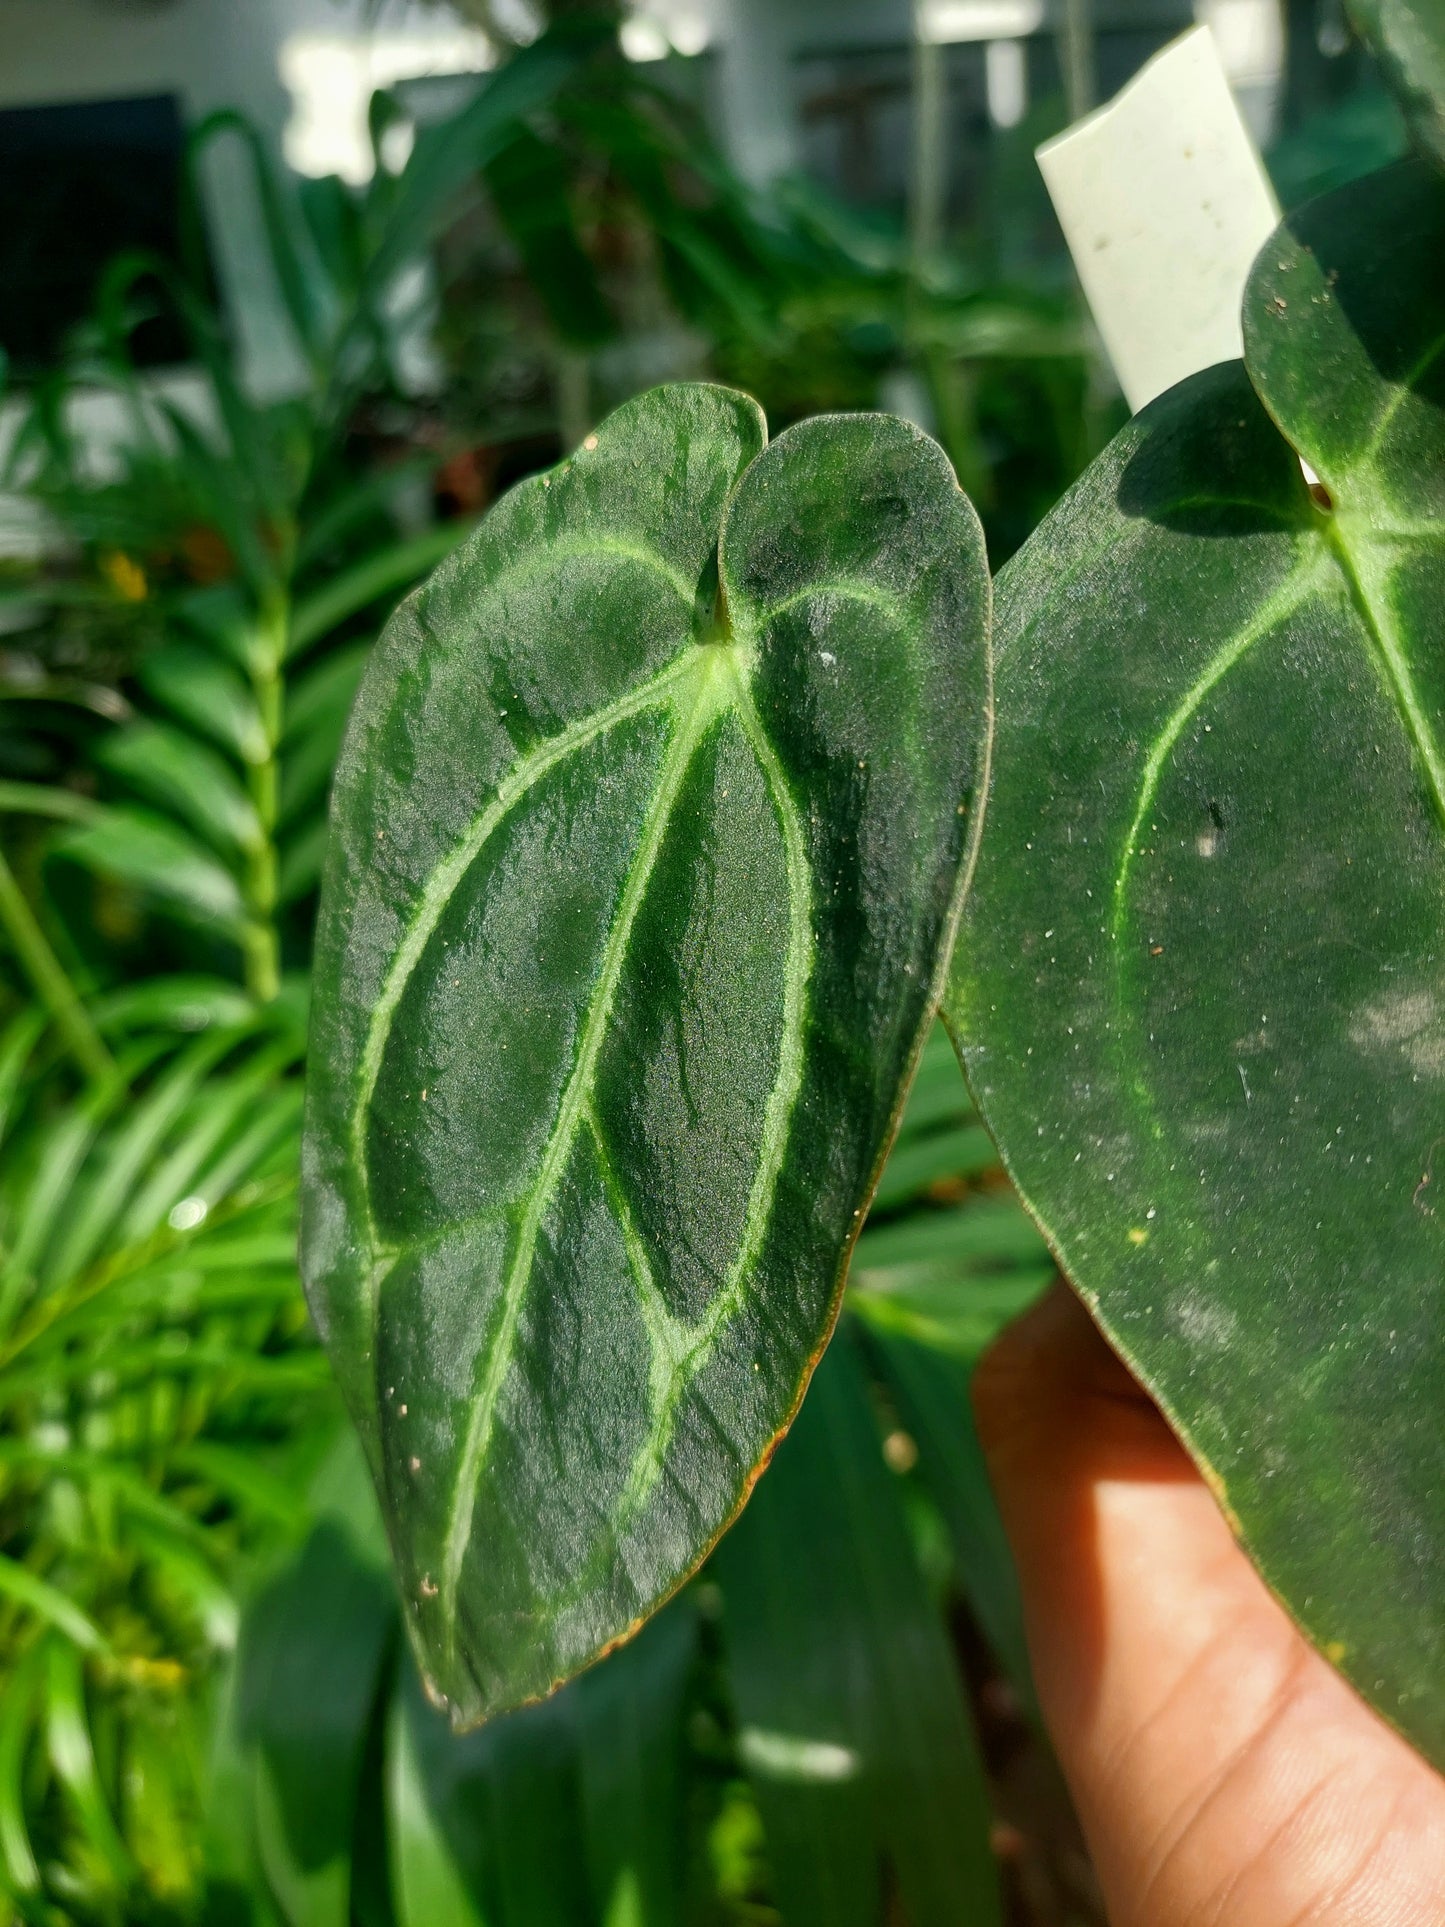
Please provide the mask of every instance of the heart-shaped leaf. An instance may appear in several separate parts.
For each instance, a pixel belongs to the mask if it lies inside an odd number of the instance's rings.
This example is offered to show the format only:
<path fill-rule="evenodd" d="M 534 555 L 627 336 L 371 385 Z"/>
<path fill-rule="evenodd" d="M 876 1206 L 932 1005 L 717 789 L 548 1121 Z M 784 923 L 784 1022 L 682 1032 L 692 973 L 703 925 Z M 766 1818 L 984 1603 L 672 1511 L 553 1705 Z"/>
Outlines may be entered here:
<path fill-rule="evenodd" d="M 338 772 L 317 961 L 304 1188 L 303 1260 L 310 1296 L 376 1469 L 423 1671 L 461 1724 L 543 1692 L 628 1633 L 693 1569 L 739 1506 L 795 1407 L 836 1313 L 841 1280 L 929 1016 L 976 829 L 966 804 L 986 746 L 988 585 L 979 526 L 936 445 L 898 420 L 865 416 L 809 421 L 770 445 L 755 404 L 725 389 L 680 385 L 623 407 L 561 468 L 519 486 L 393 621 L 366 675 Z"/>
<path fill-rule="evenodd" d="M 1248 369 L 1229 363 L 1181 384 L 1131 423 L 999 579 L 998 736 L 986 843 L 957 953 L 949 1015 L 979 1101 L 1011 1170 L 1070 1276 L 1183 1435 L 1271 1583 L 1321 1648 L 1425 1750 L 1445 1760 L 1445 1360 L 1440 1349 L 1445 1170 L 1445 182 L 1406 162 L 1292 217 L 1260 254 L 1244 306 Z M 1322 478 L 1311 498 L 1295 449 Z"/>

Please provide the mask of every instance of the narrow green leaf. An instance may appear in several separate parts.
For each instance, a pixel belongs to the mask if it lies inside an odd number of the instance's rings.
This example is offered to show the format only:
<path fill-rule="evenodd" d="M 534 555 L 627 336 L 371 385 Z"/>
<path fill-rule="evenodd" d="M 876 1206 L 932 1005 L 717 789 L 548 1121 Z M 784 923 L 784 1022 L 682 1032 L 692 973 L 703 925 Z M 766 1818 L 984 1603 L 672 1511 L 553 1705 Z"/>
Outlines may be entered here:
<path fill-rule="evenodd" d="M 195 1194 L 209 1209 L 249 1175 L 275 1166 L 274 1154 L 279 1150 L 282 1166 L 289 1172 L 295 1155 L 294 1131 L 300 1120 L 302 1094 L 296 1083 L 289 1083 L 269 1093 L 266 1100 L 248 1120 L 239 1135 L 204 1172 L 195 1188 Z"/>
<path fill-rule="evenodd" d="M 252 692 L 235 668 L 206 648 L 187 643 L 172 643 L 148 653 L 138 668 L 139 680 L 149 695 L 210 739 L 233 751 L 246 765 L 262 762 L 268 753 L 266 731 Z"/>
<path fill-rule="evenodd" d="M 270 1881 L 291 1927 L 349 1927 L 351 1916 L 351 1841 L 365 1742 L 383 1677 L 383 1663 L 395 1626 L 394 1594 L 387 1578 L 335 1522 L 327 1518 L 313 1530 L 295 1561 L 272 1582 L 246 1615 L 241 1651 L 238 1719 L 242 1733 L 255 1750 L 258 1847 Z"/>
<path fill-rule="evenodd" d="M 338 176 L 289 176 L 304 233 L 331 284 L 326 291 L 331 308 L 350 298 L 365 258 L 369 227 L 375 226 L 375 210 L 395 187 L 373 132 L 372 146 L 375 171 L 368 190 L 359 194 Z M 374 128 L 378 115 L 386 112 L 392 96 L 379 89 L 372 96 L 368 112 Z"/>
<path fill-rule="evenodd" d="M 956 1276 L 966 1264 L 976 1272 L 1043 1260 L 1047 1254 L 1043 1239 L 1013 1199 L 1006 1195 L 971 1199 L 968 1211 L 920 1211 L 894 1221 L 868 1226 L 858 1243 L 853 1270 L 855 1281 L 860 1273 L 890 1270 L 906 1265 L 943 1264 Z"/>
<path fill-rule="evenodd" d="M 874 1199 L 874 1210 L 889 1211 L 943 1184 L 975 1177 L 997 1165 L 997 1155 L 990 1137 L 982 1125 L 975 1123 L 963 1127 L 918 1134 L 896 1145 L 877 1187 Z"/>
<path fill-rule="evenodd" d="M 968 1385 L 971 1360 L 953 1359 L 907 1337 L 888 1335 L 876 1339 L 878 1356 L 896 1401 L 901 1422 L 919 1449 L 919 1472 L 943 1516 L 953 1543 L 957 1580 L 993 1650 L 1026 1700 L 1032 1701 L 1032 1685 L 1017 1578 L 972 1416 Z M 1006 1319 L 998 1319 L 985 1342 L 996 1336 Z"/>
<path fill-rule="evenodd" d="M 97 1028 L 107 1035 L 139 1030 L 172 1029 L 182 1033 L 202 1031 L 210 1027 L 235 1028 L 256 1016 L 257 1007 L 247 995 L 226 979 L 179 974 L 137 981 L 97 999 L 91 1009 Z"/>
<path fill-rule="evenodd" d="M 237 1666 L 233 1661 L 223 1676 L 215 1698 L 210 1743 L 204 1776 L 204 1809 L 201 1844 L 204 1860 L 204 1905 L 202 1917 L 206 1927 L 287 1927 L 267 1886 L 256 1839 L 253 1759 L 239 1728 Z"/>
<path fill-rule="evenodd" d="M 96 1855 L 105 1868 L 112 1884 L 122 1892 L 132 1884 L 136 1869 L 118 1828 L 98 1767 L 92 1739 L 81 1655 L 75 1646 L 63 1640 L 49 1641 L 45 1688 L 45 1729 L 50 1762 Z"/>
<path fill-rule="evenodd" d="M 790 1927 L 876 1927 L 882 1916 L 882 1864 L 887 1859 L 910 1927 L 985 1927 L 1002 1919 L 989 1838 L 989 1804 L 980 1757 L 941 1620 L 919 1572 L 906 1526 L 898 1480 L 886 1467 L 855 1340 L 845 1325 L 817 1373 L 808 1401 L 744 1516 L 718 1549 L 712 1569 L 723 1587 L 731 1680 L 741 1727 L 741 1747 L 763 1815 L 780 1910 Z"/>
<path fill-rule="evenodd" d="M 1292 216 L 1260 253 L 1244 306 L 1247 368 L 1218 367 L 1176 388 L 1133 421 L 1003 574 L 998 592 L 999 755 L 976 897 L 959 944 L 949 1011 L 981 1109 L 1064 1268 L 1185 1439 L 1277 1594 L 1362 1693 L 1438 1761 L 1445 1761 L 1445 1521 L 1437 1303 L 1445 1251 L 1440 1124 L 1445 1028 L 1438 957 L 1445 891 L 1445 181 L 1415 161 L 1377 174 Z M 1295 450 L 1309 462 L 1331 507 L 1310 499 Z"/>
<path fill-rule="evenodd" d="M 168 1460 L 177 1472 L 194 1474 L 232 1499 L 240 1500 L 250 1513 L 267 1517 L 286 1527 L 298 1527 L 306 1520 L 305 1496 L 260 1461 L 252 1444 L 236 1447 L 204 1438 L 172 1451 Z"/>
<path fill-rule="evenodd" d="M 582 348 L 598 345 L 616 330 L 593 265 L 578 236 L 569 197 L 573 168 L 564 152 L 544 141 L 524 122 L 488 163 L 485 177 L 498 217 L 517 250 L 528 279 L 562 340 Z"/>
<path fill-rule="evenodd" d="M 188 1707 L 179 1714 L 163 1702 L 141 1702 L 126 1722 L 123 1733 L 124 1765 L 121 1783 L 121 1824 L 140 1868 L 142 1882 L 148 1891 L 193 1899 L 197 1882 L 199 1856 L 194 1831 L 195 1808 Z"/>
<path fill-rule="evenodd" d="M 1419 142 L 1438 164 L 1445 164 L 1445 11 L 1436 0 L 1348 0 L 1350 12 L 1380 63 L 1390 87 L 1399 98 Z"/>
<path fill-rule="evenodd" d="M 328 842 L 328 831 L 325 819 L 319 816 L 288 837 L 283 847 L 277 875 L 277 902 L 283 905 L 295 903 L 317 887 L 321 879 Z"/>
<path fill-rule="evenodd" d="M 526 1927 L 533 1922 L 587 1922 L 592 1918 L 583 1840 L 575 1738 L 566 1696 L 512 1713 L 476 1732 L 458 1736 L 425 1697 L 414 1667 L 406 1667 L 405 1702 L 411 1749 L 427 1806 L 457 1882 L 468 1898 L 469 1912 L 495 1927 Z M 435 1861 L 428 1878 L 436 1880 Z"/>
<path fill-rule="evenodd" d="M 47 1258 L 44 1281 L 49 1285 L 68 1280 L 88 1262 L 133 1193 L 142 1169 L 187 1107 L 205 1076 L 234 1041 L 223 1034 L 205 1036 L 179 1055 L 141 1100 L 133 1105 L 99 1161 L 93 1160 L 84 1186 L 77 1187 Z"/>
<path fill-rule="evenodd" d="M 1052 1263 L 981 1272 L 970 1264 L 935 1263 L 853 1271 L 848 1305 L 871 1329 L 911 1340 L 954 1359 L 969 1363 L 976 1358 L 1003 1326 L 1026 1310 L 1058 1276 Z"/>
<path fill-rule="evenodd" d="M 297 602 L 293 610 L 287 641 L 288 654 L 298 655 L 345 621 L 384 599 L 391 602 L 452 551 L 467 532 L 463 524 L 442 523 L 406 540 L 375 552 Z"/>
<path fill-rule="evenodd" d="M 0 1594 L 36 1618 L 53 1626 L 78 1646 L 88 1651 L 105 1651 L 108 1643 L 94 1622 L 59 1589 L 23 1564 L 0 1552 Z"/>
<path fill-rule="evenodd" d="M 245 1388 L 283 1400 L 314 1396 L 327 1382 L 325 1364 L 318 1353 L 299 1351 L 275 1354 L 259 1353 L 245 1345 L 191 1343 L 185 1333 L 163 1335 L 155 1341 L 117 1345 L 107 1354 L 104 1366 L 107 1382 L 117 1389 L 127 1385 L 146 1385 L 161 1375 L 175 1380 L 220 1379 L 232 1390 Z M 98 1369 L 94 1356 L 65 1356 L 36 1367 L 17 1368 L 7 1374 L 5 1389 L 9 1398 L 33 1397 L 92 1377 Z"/>
<path fill-rule="evenodd" d="M 213 1203 L 219 1194 L 217 1184 L 218 1160 L 224 1157 L 236 1183 L 252 1174 L 255 1138 L 239 1162 L 235 1156 L 239 1130 L 261 1132 L 260 1148 L 272 1141 L 276 1106 L 294 1102 L 294 1094 L 277 1088 L 278 1078 L 300 1055 L 298 1041 L 284 1036 L 260 1050 L 241 1068 L 224 1077 L 211 1080 L 200 1093 L 188 1117 L 186 1128 L 149 1172 L 129 1202 L 118 1233 L 123 1244 L 133 1244 L 155 1231 L 177 1203 L 190 1196 Z"/>
<path fill-rule="evenodd" d="M 424 487 L 435 473 L 436 455 L 423 452 L 413 457 L 392 463 L 347 482 L 329 486 L 323 498 L 308 506 L 303 528 L 298 532 L 295 565 L 298 571 L 309 569 L 358 530 L 376 522 L 395 523 L 399 504 L 411 497 L 418 486 Z"/>
<path fill-rule="evenodd" d="M 347 716 L 373 645 L 369 639 L 361 644 L 324 651 L 309 667 L 301 669 L 289 679 L 287 698 L 283 752 L 318 732 L 332 741 L 333 749 L 339 745 Z"/>
<path fill-rule="evenodd" d="M 4 1140 L 11 1113 L 24 1091 L 26 1070 L 33 1052 L 46 1027 L 46 1013 L 42 1010 L 23 1010 L 10 1020 L 0 1035 L 0 1144 Z"/>
<path fill-rule="evenodd" d="M 113 1068 L 111 1055 L 98 1035 L 74 983 L 56 955 L 36 914 L 0 850 L 0 928 L 23 973 L 79 1067 L 91 1079 L 104 1080 Z"/>
<path fill-rule="evenodd" d="M 5 1889 L 13 1896 L 33 1896 L 41 1885 L 40 1870 L 31 1841 L 26 1798 L 26 1769 L 35 1729 L 36 1709 L 46 1658 L 43 1644 L 35 1645 L 12 1667 L 0 1703 L 0 1859 Z"/>
<path fill-rule="evenodd" d="M 230 135 L 240 143 L 250 167 L 266 235 L 269 260 L 300 350 L 315 364 L 323 353 L 324 328 L 334 293 L 319 276 L 302 243 L 295 215 L 268 148 L 251 122 L 235 110 L 212 110 L 191 133 L 187 145 L 187 162 L 194 175 L 203 152 L 221 136 Z"/>
<path fill-rule="evenodd" d="M 942 1125 L 961 1126 L 976 1120 L 976 1113 L 966 1084 L 960 1075 L 957 1057 L 944 1025 L 938 1022 L 930 1034 L 919 1062 L 900 1125 L 894 1154 L 917 1134 L 929 1133 Z"/>
<path fill-rule="evenodd" d="M 486 81 L 473 101 L 460 113 L 435 126 L 421 128 L 361 285 L 361 308 L 384 293 L 399 269 L 427 246 L 455 191 L 484 167 L 523 118 L 550 102 L 561 86 L 605 45 L 615 42 L 615 30 L 605 16 L 582 11 L 556 22 L 529 46 L 516 53 Z"/>
<path fill-rule="evenodd" d="M 219 1577 L 212 1562 L 216 1551 L 206 1543 L 205 1529 L 180 1508 L 158 1498 L 138 1476 L 117 1476 L 113 1468 L 100 1471 L 92 1485 L 92 1494 L 123 1509 L 126 1544 L 147 1567 L 150 1587 L 180 1608 L 213 1655 L 234 1649 L 241 1614 L 231 1588 Z"/>
<path fill-rule="evenodd" d="M 103 767 L 121 778 L 146 801 L 156 805 L 193 828 L 224 853 L 249 851 L 259 843 L 263 834 L 256 810 L 229 764 L 213 750 L 171 726 L 140 721 L 122 728 L 104 742 L 97 755 Z"/>
<path fill-rule="evenodd" d="M 0 783 L 0 813 L 32 814 L 52 817 L 63 821 L 86 822 L 94 814 L 96 807 L 94 800 L 55 786 L 4 781 Z"/>
<path fill-rule="evenodd" d="M 687 1835 L 684 1722 L 689 1678 L 697 1659 L 698 1627 L 692 1596 L 687 1593 L 663 1610 L 635 1639 L 575 1680 L 565 1694 L 576 1732 L 585 1844 L 595 1917 L 602 1927 L 682 1927 Z"/>
<path fill-rule="evenodd" d="M 679 385 L 628 403 L 566 464 L 517 488 L 388 628 L 358 698 L 334 796 L 309 1073 L 303 1247 L 308 1293 L 380 1479 L 416 1649 L 432 1686 L 462 1724 L 545 1691 L 634 1629 L 706 1554 L 790 1418 L 835 1316 L 844 1268 L 927 1024 L 976 826 L 967 811 L 986 733 L 988 586 L 978 525 L 935 444 L 889 417 L 824 418 L 791 430 L 765 451 L 756 406 L 727 390 Z"/>
<path fill-rule="evenodd" d="M 241 583 L 232 579 L 175 591 L 166 612 L 174 618 L 176 629 L 205 644 L 204 654 L 218 656 L 246 674 L 255 655 L 258 614 L 254 600 Z M 148 673 L 154 660 L 148 655 L 141 668 Z M 164 661 L 169 655 L 168 646 L 159 651 Z M 152 685 L 148 674 L 142 674 L 148 688 Z"/>
<path fill-rule="evenodd" d="M 395 1696 L 388 1723 L 387 1758 L 387 1813 L 392 1872 L 392 1900 L 399 1927 L 433 1927 L 434 1923 L 446 1923 L 446 1927 L 486 1927 L 486 1916 L 461 1875 L 432 1805 L 418 1756 L 413 1717 L 403 1694 Z"/>
<path fill-rule="evenodd" d="M 117 806 L 98 813 L 91 823 L 58 836 L 53 848 L 89 869 L 152 894 L 174 910 L 201 923 L 213 923 L 237 933 L 244 922 L 244 907 L 237 879 L 210 852 L 167 819 L 135 808 Z"/>
<path fill-rule="evenodd" d="M 98 1131 L 128 1095 L 130 1079 L 161 1051 L 159 1045 L 149 1043 L 134 1047 L 112 1072 L 47 1121 L 33 1148 L 34 1163 L 14 1201 L 13 1214 L 6 1228 L 6 1247 L 0 1257 L 0 1329 L 4 1329 L 12 1312 L 31 1289 L 47 1243 L 63 1216 L 74 1184 Z"/>

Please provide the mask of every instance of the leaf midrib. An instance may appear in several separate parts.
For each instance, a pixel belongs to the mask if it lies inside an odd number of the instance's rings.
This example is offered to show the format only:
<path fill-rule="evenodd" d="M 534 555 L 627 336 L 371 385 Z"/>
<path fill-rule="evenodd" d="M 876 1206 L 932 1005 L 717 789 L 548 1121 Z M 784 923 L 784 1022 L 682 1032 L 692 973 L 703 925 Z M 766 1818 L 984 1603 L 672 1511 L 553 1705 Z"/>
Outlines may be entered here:
<path fill-rule="evenodd" d="M 1351 591 L 1351 598 L 1372 639 L 1406 731 L 1425 774 L 1438 820 L 1445 826 L 1445 754 L 1437 742 L 1416 687 L 1407 650 L 1399 633 L 1387 585 L 1371 558 L 1371 544 L 1353 541 L 1347 523 L 1338 515 L 1331 519 L 1326 540 Z M 1388 563 L 1383 575 L 1391 573 Z"/>
<path fill-rule="evenodd" d="M 1116 951 L 1122 940 L 1128 879 L 1145 818 L 1155 796 L 1166 764 L 1182 732 L 1206 696 L 1264 636 L 1289 617 L 1314 588 L 1328 558 L 1343 576 L 1351 601 L 1370 638 L 1403 725 L 1425 775 L 1437 814 L 1445 824 L 1445 757 L 1420 700 L 1408 656 L 1395 624 L 1387 586 L 1368 559 L 1372 545 L 1354 540 L 1346 517 L 1336 512 L 1325 520 L 1320 550 L 1296 567 L 1260 606 L 1250 623 L 1218 651 L 1171 713 L 1144 763 L 1134 815 L 1124 841 L 1114 881 L 1111 935 Z"/>
<path fill-rule="evenodd" d="M 1439 822 L 1445 823 L 1445 761 L 1416 689 L 1407 652 L 1397 630 L 1387 584 L 1370 560 L 1373 545 L 1353 540 L 1346 517 L 1332 513 L 1324 523 L 1314 555 L 1296 565 L 1257 610 L 1252 620 L 1217 652 L 1172 712 L 1153 745 L 1142 769 L 1135 811 L 1121 850 L 1114 879 L 1110 928 L 1116 1015 L 1115 1037 L 1120 1049 L 1126 1032 L 1126 963 L 1129 954 L 1123 940 L 1128 911 L 1127 888 L 1144 823 L 1175 745 L 1207 696 L 1261 640 L 1289 619 L 1320 585 L 1327 572 L 1337 572 L 1370 644 L 1424 778 Z M 1152 1094 L 1140 1076 L 1129 1080 L 1135 1096 L 1152 1108 Z"/>
<path fill-rule="evenodd" d="M 1305 599 L 1324 569 L 1325 553 L 1318 550 L 1296 565 L 1259 606 L 1250 621 L 1216 652 L 1165 721 L 1146 758 L 1141 775 L 1135 810 L 1123 843 L 1113 884 L 1110 934 L 1116 949 L 1121 945 L 1127 908 L 1127 886 L 1145 819 L 1153 803 L 1166 766 L 1181 735 L 1207 696 L 1263 638 L 1289 618 Z"/>
<path fill-rule="evenodd" d="M 702 644 L 687 647 L 650 680 L 560 731 L 514 765 L 469 829 L 428 876 L 411 921 L 395 951 L 372 1016 L 359 1067 L 351 1127 L 352 1168 L 358 1173 L 359 1200 L 372 1250 L 379 1255 L 388 1248 L 378 1234 L 372 1204 L 365 1134 L 374 1094 L 397 1009 L 424 950 L 463 876 L 513 809 L 553 767 L 616 726 L 647 709 L 663 704 L 696 664 Z M 375 1319 L 375 1304 L 369 1307 L 371 1324 Z"/>
<path fill-rule="evenodd" d="M 577 1053 L 518 1230 L 513 1259 L 505 1282 L 497 1330 L 486 1347 L 486 1369 L 471 1408 L 444 1539 L 439 1609 L 450 1653 L 455 1654 L 456 1604 L 481 1476 L 488 1456 L 500 1393 L 512 1363 L 516 1329 L 531 1276 L 538 1233 L 585 1117 L 612 1008 L 630 945 L 631 933 L 668 830 L 676 800 L 696 749 L 710 724 L 732 702 L 738 681 L 733 648 L 711 643 L 691 652 L 694 665 L 690 701 L 674 701 L 674 732 L 643 827 L 617 912 L 609 933 Z"/>
<path fill-rule="evenodd" d="M 676 1319 L 666 1333 L 673 1349 L 652 1388 L 653 1410 L 649 1433 L 636 1453 L 619 1508 L 619 1531 L 642 1506 L 656 1482 L 670 1439 L 682 1390 L 706 1362 L 721 1330 L 738 1311 L 771 1214 L 772 1198 L 786 1147 L 788 1122 L 802 1079 L 803 1010 L 811 964 L 812 906 L 806 847 L 796 807 L 775 749 L 764 728 L 745 677 L 738 675 L 733 709 L 771 795 L 783 841 L 789 912 L 789 946 L 783 974 L 783 1006 L 778 1069 L 765 1108 L 757 1160 L 743 1221 L 743 1235 L 725 1283 L 692 1325 Z"/>
<path fill-rule="evenodd" d="M 639 1306 L 652 1350 L 649 1371 L 650 1425 L 636 1450 L 618 1504 L 609 1542 L 598 1546 L 563 1594 L 551 1600 L 554 1614 L 569 1609 L 588 1593 L 625 1532 L 650 1497 L 660 1475 L 684 1390 L 705 1366 L 724 1326 L 735 1316 L 744 1301 L 749 1275 L 771 1217 L 772 1201 L 788 1140 L 788 1123 L 802 1081 L 804 1016 L 812 963 L 812 894 L 805 836 L 796 803 L 775 748 L 762 723 L 747 676 L 739 666 L 730 710 L 753 751 L 772 800 L 783 842 L 789 906 L 789 941 L 783 979 L 783 1003 L 778 1070 L 766 1105 L 753 1181 L 744 1216 L 744 1234 L 725 1281 L 696 1321 L 689 1323 L 668 1311 L 652 1277 L 646 1253 L 616 1182 L 595 1115 L 588 1113 L 604 1181 L 617 1214 L 639 1295 Z M 780 612 L 775 607 L 746 625 L 753 647 L 760 630 Z"/>

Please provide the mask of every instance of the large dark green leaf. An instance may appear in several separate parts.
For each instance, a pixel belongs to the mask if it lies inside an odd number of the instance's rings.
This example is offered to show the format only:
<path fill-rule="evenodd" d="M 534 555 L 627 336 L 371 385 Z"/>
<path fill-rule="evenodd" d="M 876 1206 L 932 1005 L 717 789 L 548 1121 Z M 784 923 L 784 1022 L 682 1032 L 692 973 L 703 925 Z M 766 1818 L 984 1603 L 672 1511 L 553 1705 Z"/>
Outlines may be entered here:
<path fill-rule="evenodd" d="M 778 1907 L 790 1927 L 876 1927 L 881 1918 L 885 1860 L 910 1927 L 988 1927 L 1000 1918 L 983 1771 L 941 1617 L 923 1582 L 909 1539 L 899 1478 L 887 1469 L 855 1338 L 845 1325 L 818 1374 L 809 1401 L 748 1511 L 719 1549 L 713 1568 L 723 1588 L 732 1685 L 741 1726 L 741 1750 L 753 1780 L 767 1833 Z"/>
<path fill-rule="evenodd" d="M 1266 1575 L 1313 1638 L 1382 1710 L 1437 1759 L 1445 1759 L 1445 1444 L 1439 1310 L 1445 1226 L 1440 1207 L 1445 1001 L 1440 962 L 1445 889 L 1445 182 L 1406 162 L 1292 216 L 1259 257 L 1244 306 L 1248 369 L 1226 364 L 1179 386 L 1131 423 L 1000 579 L 998 775 L 978 883 L 958 949 L 949 1009 L 975 1092 L 1016 1178 L 1067 1271 L 1183 1435 Z M 1312 501 L 1295 449 L 1321 478 Z"/>
<path fill-rule="evenodd" d="M 1350 8 L 1406 112 L 1419 143 L 1441 163 L 1445 163 L 1445 10 L 1438 0 L 1350 0 Z"/>
<path fill-rule="evenodd" d="M 929 1013 L 939 958 L 955 918 L 985 720 L 987 584 L 977 523 L 935 444 L 888 417 L 825 418 L 791 430 L 766 450 L 756 405 L 727 390 L 681 385 L 627 404 L 562 468 L 521 485 L 392 622 L 364 682 L 338 774 L 319 942 L 306 1157 L 303 1258 L 311 1298 L 377 1470 L 423 1670 L 461 1723 L 544 1691 L 631 1630 L 696 1564 L 742 1500 L 798 1400 L 836 1311 L 842 1275 Z"/>

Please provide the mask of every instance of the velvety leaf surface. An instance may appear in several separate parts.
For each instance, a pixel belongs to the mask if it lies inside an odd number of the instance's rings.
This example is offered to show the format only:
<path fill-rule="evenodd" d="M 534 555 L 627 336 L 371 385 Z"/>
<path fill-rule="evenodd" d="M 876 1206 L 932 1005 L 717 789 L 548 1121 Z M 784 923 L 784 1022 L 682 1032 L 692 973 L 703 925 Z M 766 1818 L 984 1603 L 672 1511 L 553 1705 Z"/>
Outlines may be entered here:
<path fill-rule="evenodd" d="M 1350 10 L 1405 109 L 1419 143 L 1441 164 L 1445 164 L 1445 10 L 1438 0 L 1349 0 Z"/>
<path fill-rule="evenodd" d="M 767 447 L 756 405 L 728 390 L 681 385 L 622 408 L 560 469 L 519 486 L 393 621 L 367 674 L 339 767 L 319 942 L 304 1184 L 303 1261 L 309 1292 L 380 1481 L 414 1638 L 432 1688 L 462 1723 L 545 1691 L 633 1628 L 693 1568 L 738 1506 L 796 1403 L 835 1314 L 842 1275 L 925 1025 L 974 830 L 966 806 L 985 731 L 987 586 L 979 527 L 936 446 L 907 425 L 880 416 L 818 419 Z"/>
<path fill-rule="evenodd" d="M 1268 1579 L 1319 1646 L 1432 1757 L 1445 1760 L 1445 1433 L 1441 1426 L 1442 1145 L 1445 1141 L 1445 627 L 1445 182 L 1407 162 L 1293 216 L 1261 253 L 1244 305 L 1248 364 L 1214 368 L 1163 397 L 1125 429 L 999 581 L 997 775 L 980 869 L 957 954 L 948 1011 L 981 1109 L 1065 1269 L 1181 1432 Z M 1291 443 L 1320 476 L 1332 508 L 1311 499 Z"/>

